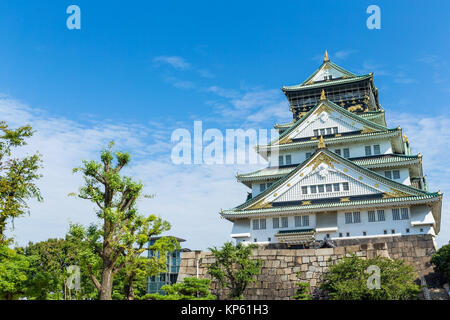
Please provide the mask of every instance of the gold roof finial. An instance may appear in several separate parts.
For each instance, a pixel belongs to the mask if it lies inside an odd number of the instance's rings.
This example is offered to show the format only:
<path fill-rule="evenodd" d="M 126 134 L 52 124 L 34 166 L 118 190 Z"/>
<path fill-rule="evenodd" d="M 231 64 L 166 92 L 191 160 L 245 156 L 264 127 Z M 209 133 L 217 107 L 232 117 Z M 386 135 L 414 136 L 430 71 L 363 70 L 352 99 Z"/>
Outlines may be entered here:
<path fill-rule="evenodd" d="M 321 95 L 320 99 L 321 101 L 326 100 L 326 97 L 324 89 L 322 89 Z"/>
<path fill-rule="evenodd" d="M 329 62 L 329 60 L 330 62 L 329 57 L 326 49 L 323 62 Z"/>
<path fill-rule="evenodd" d="M 323 149 L 327 147 L 326 146 L 322 135 L 321 136 L 318 143 L 318 147 L 319 149 Z"/>

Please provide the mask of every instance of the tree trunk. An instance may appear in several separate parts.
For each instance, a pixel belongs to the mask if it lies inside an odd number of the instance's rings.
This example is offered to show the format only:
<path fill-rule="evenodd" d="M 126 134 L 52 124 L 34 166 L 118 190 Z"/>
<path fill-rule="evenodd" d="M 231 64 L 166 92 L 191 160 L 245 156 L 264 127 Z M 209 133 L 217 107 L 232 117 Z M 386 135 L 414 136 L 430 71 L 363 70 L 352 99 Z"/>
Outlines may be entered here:
<path fill-rule="evenodd" d="M 133 284 L 134 274 L 133 274 L 125 279 L 126 283 L 124 286 L 126 298 L 128 300 L 134 300 L 135 298 L 135 294 Z"/>
<path fill-rule="evenodd" d="M 112 300 L 112 292 L 113 278 L 112 269 L 108 268 L 109 269 L 103 269 L 102 273 L 101 286 L 100 290 L 99 291 L 99 300 Z"/>

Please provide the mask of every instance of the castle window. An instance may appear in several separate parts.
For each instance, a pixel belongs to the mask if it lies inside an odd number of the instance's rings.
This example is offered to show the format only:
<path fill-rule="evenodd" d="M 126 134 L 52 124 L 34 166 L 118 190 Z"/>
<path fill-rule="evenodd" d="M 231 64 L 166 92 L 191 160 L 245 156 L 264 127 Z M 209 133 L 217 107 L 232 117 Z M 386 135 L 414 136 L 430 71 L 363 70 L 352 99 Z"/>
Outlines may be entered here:
<path fill-rule="evenodd" d="M 320 130 L 316 129 L 314 131 L 313 129 L 314 135 L 315 136 L 319 136 L 319 131 Z"/>
<path fill-rule="evenodd" d="M 377 210 L 377 215 L 378 221 L 385 221 L 385 217 L 384 210 Z"/>
<path fill-rule="evenodd" d="M 295 227 L 301 227 L 302 225 L 301 220 L 301 216 L 295 216 Z"/>
<path fill-rule="evenodd" d="M 291 163 L 291 155 L 286 155 L 286 165 L 290 165 Z"/>
<path fill-rule="evenodd" d="M 344 158 L 348 158 L 350 157 L 350 153 L 349 148 L 344 148 L 343 150 Z"/>
<path fill-rule="evenodd" d="M 333 133 L 336 134 L 338 133 L 338 127 L 333 127 Z"/>
<path fill-rule="evenodd" d="M 384 230 L 384 234 L 387 234 L 387 230 Z"/>
<path fill-rule="evenodd" d="M 324 191 L 324 185 L 318 185 L 318 189 L 319 193 L 323 193 Z"/>
<path fill-rule="evenodd" d="M 371 146 L 365 146 L 365 154 L 366 156 L 370 156 L 371 154 Z"/>
<path fill-rule="evenodd" d="M 261 184 L 260 185 L 260 192 L 263 192 L 266 188 L 266 187 L 265 183 Z"/>
<path fill-rule="evenodd" d="M 310 186 L 311 193 L 317 193 L 316 188 L 316 186 Z"/>
<path fill-rule="evenodd" d="M 410 231 L 410 229 L 408 228 L 406 228 L 406 233 L 409 233 Z"/>
<path fill-rule="evenodd" d="M 342 237 L 342 233 L 339 233 L 339 237 Z"/>
<path fill-rule="evenodd" d="M 281 220 L 281 228 L 287 228 L 288 226 L 288 217 L 282 217 Z"/>
<path fill-rule="evenodd" d="M 338 183 L 334 183 L 333 186 L 334 191 L 340 191 L 340 184 Z"/>
<path fill-rule="evenodd" d="M 326 134 L 329 135 L 333 134 L 332 133 L 332 128 L 327 128 L 326 130 Z"/>
<path fill-rule="evenodd" d="M 391 171 L 385 171 L 385 177 L 389 179 L 392 179 L 392 175 Z"/>
<path fill-rule="evenodd" d="M 363 236 L 366 236 L 367 234 L 364 230 L 363 232 Z"/>
<path fill-rule="evenodd" d="M 260 227 L 259 225 L 260 229 L 264 230 L 262 229 L 266 229 L 266 219 L 260 219 Z"/>
<path fill-rule="evenodd" d="M 279 227 L 279 218 L 274 218 L 272 219 L 273 229 L 278 229 Z"/>
<path fill-rule="evenodd" d="M 359 223 L 361 222 L 360 213 L 361 212 L 353 212 L 353 223 Z"/>
<path fill-rule="evenodd" d="M 283 166 L 284 164 L 284 160 L 283 156 L 279 156 L 279 166 Z"/>
<path fill-rule="evenodd" d="M 320 129 L 320 133 L 322 136 L 326 134 L 325 131 L 326 133 L 325 129 Z"/>
<path fill-rule="evenodd" d="M 392 209 L 392 212 L 393 220 L 401 220 L 400 217 L 400 212 L 398 208 L 394 208 L 396 209 Z"/>
<path fill-rule="evenodd" d="M 349 231 L 348 233 L 347 231 L 346 236 L 349 237 L 350 235 Z"/>
<path fill-rule="evenodd" d="M 254 242 L 257 242 L 257 240 L 258 239 L 254 238 Z"/>
<path fill-rule="evenodd" d="M 270 236 L 268 239 L 269 243 L 271 240 Z"/>
<path fill-rule="evenodd" d="M 332 75 L 328 75 L 328 79 L 331 80 L 332 79 Z"/>
<path fill-rule="evenodd" d="M 395 234 L 395 230 L 393 228 L 391 231 L 392 234 Z"/>
<path fill-rule="evenodd" d="M 339 155 L 340 157 L 341 153 L 341 149 L 335 149 L 335 153 Z"/>
<path fill-rule="evenodd" d="M 327 184 L 326 187 L 326 192 L 332 192 L 332 184 Z"/>
<path fill-rule="evenodd" d="M 379 155 L 381 153 L 380 150 L 380 145 L 375 145 L 374 144 L 373 149 L 375 155 Z"/>
<path fill-rule="evenodd" d="M 345 215 L 345 222 L 346 224 L 350 224 L 353 223 L 352 218 L 352 213 L 350 212 L 346 212 Z"/>
<path fill-rule="evenodd" d="M 403 220 L 405 220 L 409 219 L 409 215 L 408 208 L 401 208 L 401 219 Z"/>
<path fill-rule="evenodd" d="M 309 226 L 309 216 L 307 215 L 303 216 L 302 215 L 302 220 L 303 226 Z"/>
<path fill-rule="evenodd" d="M 259 220 L 257 219 L 255 219 L 252 221 L 253 225 L 253 230 L 259 230 Z"/>
<path fill-rule="evenodd" d="M 375 211 L 368 211 L 368 220 L 369 222 L 373 222 L 377 221 L 375 219 Z"/>
<path fill-rule="evenodd" d="M 308 187 L 306 186 L 302 186 L 302 194 L 307 194 L 308 192 Z"/>
<path fill-rule="evenodd" d="M 344 182 L 343 185 L 343 191 L 348 191 L 349 190 L 349 186 L 348 182 Z"/>
<path fill-rule="evenodd" d="M 399 170 L 394 170 L 393 173 L 393 178 L 396 179 L 400 179 L 400 174 Z"/>

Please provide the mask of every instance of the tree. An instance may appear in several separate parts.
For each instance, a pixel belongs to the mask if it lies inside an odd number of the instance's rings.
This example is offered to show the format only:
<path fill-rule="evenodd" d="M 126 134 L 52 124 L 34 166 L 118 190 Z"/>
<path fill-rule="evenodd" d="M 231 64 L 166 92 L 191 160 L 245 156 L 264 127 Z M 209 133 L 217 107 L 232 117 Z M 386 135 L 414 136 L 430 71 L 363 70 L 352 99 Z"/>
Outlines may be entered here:
<path fill-rule="evenodd" d="M 84 161 L 82 166 L 74 169 L 73 172 L 82 172 L 85 183 L 79 190 L 78 197 L 92 201 L 98 208 L 96 215 L 101 221 L 99 225 L 92 224 L 87 228 L 72 224 L 70 234 L 86 244 L 81 255 L 84 260 L 84 265 L 89 272 L 90 278 L 97 289 L 99 300 L 111 300 L 114 280 L 115 275 L 123 269 L 127 264 L 134 265 L 138 268 L 142 265 L 139 258 L 144 245 L 149 238 L 170 229 L 170 224 L 160 218 L 153 215 L 146 218 L 138 214 L 136 206 L 137 200 L 144 196 L 142 192 L 143 185 L 126 176 L 121 176 L 120 171 L 130 163 L 130 154 L 121 152 L 112 152 L 113 142 L 101 152 L 101 162 L 91 161 Z M 134 274 L 133 267 L 129 267 L 127 272 L 131 291 Z M 99 263 L 100 274 L 96 274 L 92 263 Z M 99 262 L 95 260 L 99 257 Z"/>
<path fill-rule="evenodd" d="M 293 298 L 296 300 L 311 300 L 311 296 L 309 291 L 310 285 L 311 284 L 307 283 L 298 282 L 296 283 L 298 287 L 295 294 Z"/>
<path fill-rule="evenodd" d="M 441 273 L 448 279 L 450 279 L 450 244 L 449 244 L 442 246 L 432 257 L 430 261 L 434 266 L 435 271 Z"/>
<path fill-rule="evenodd" d="M 215 247 L 209 248 L 216 260 L 208 266 L 208 273 L 217 280 L 221 287 L 230 289 L 229 297 L 232 299 L 242 299 L 242 296 L 249 283 L 256 281 L 255 276 L 260 273 L 262 263 L 261 259 L 251 259 L 252 249 L 256 248 L 256 245 L 247 245 L 245 246 L 240 243 L 235 246 L 230 242 L 226 242 L 220 250 Z"/>
<path fill-rule="evenodd" d="M 347 257 L 338 263 L 330 267 L 328 273 L 325 274 L 324 279 L 321 285 L 322 289 L 326 290 L 333 300 L 403 300 L 416 299 L 421 287 L 414 283 L 415 277 L 412 266 L 406 265 L 403 260 L 392 260 L 385 258 L 378 257 L 364 260 L 354 255 Z M 374 287 L 372 280 L 375 274 L 372 270 L 376 269 L 379 270 L 379 288 Z"/>
<path fill-rule="evenodd" d="M 27 290 L 28 280 L 27 274 L 29 270 L 29 262 L 26 257 L 15 250 L 11 249 L 6 245 L 0 243 L 0 300 L 13 300 L 24 296 Z"/>
<path fill-rule="evenodd" d="M 41 156 L 37 153 L 33 155 L 20 158 L 13 157 L 12 152 L 14 148 L 22 146 L 26 144 L 25 139 L 31 137 L 33 132 L 30 126 L 23 126 L 14 130 L 10 130 L 5 122 L 1 121 L 0 124 L 0 222 L 0 242 L 5 242 L 6 240 L 4 233 L 6 228 L 6 223 L 8 219 L 13 219 L 26 213 L 28 209 L 27 200 L 34 198 L 42 202 L 42 198 L 39 189 L 34 182 L 42 176 L 37 171 L 41 166 Z"/>
<path fill-rule="evenodd" d="M 210 287 L 211 279 L 199 279 L 195 277 L 185 277 L 181 283 L 176 283 L 172 285 L 164 285 L 160 288 L 167 294 L 163 295 L 157 293 L 155 294 L 149 294 L 143 297 L 147 299 L 158 300 L 215 300 L 217 296 L 210 294 Z"/>

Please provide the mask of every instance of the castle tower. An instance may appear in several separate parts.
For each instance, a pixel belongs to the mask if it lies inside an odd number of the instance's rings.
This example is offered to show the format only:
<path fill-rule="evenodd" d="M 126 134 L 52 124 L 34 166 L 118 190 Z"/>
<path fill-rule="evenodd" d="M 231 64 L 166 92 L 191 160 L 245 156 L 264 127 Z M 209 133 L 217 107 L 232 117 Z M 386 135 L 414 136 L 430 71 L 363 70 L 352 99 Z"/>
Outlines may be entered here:
<path fill-rule="evenodd" d="M 315 241 L 347 239 L 359 239 L 374 237 L 427 234 L 435 235 L 439 233 L 442 201 L 442 194 L 438 192 L 429 192 L 422 169 L 422 158 L 420 154 L 411 154 L 410 144 L 400 128 L 387 128 L 385 114 L 378 101 L 378 92 L 373 82 L 373 74 L 356 75 L 332 63 L 326 52 L 322 65 L 307 79 L 299 85 L 281 87 L 289 102 L 293 117 L 293 122 L 274 125 L 280 134 L 278 138 L 266 145 L 257 146 L 258 153 L 269 161 L 269 166 L 257 171 L 237 176 L 238 181 L 252 189 L 251 195 L 246 202 L 232 209 L 221 211 L 221 216 L 233 222 L 232 236 L 237 242 L 268 243 L 280 243 L 288 245 L 309 245 Z"/>

